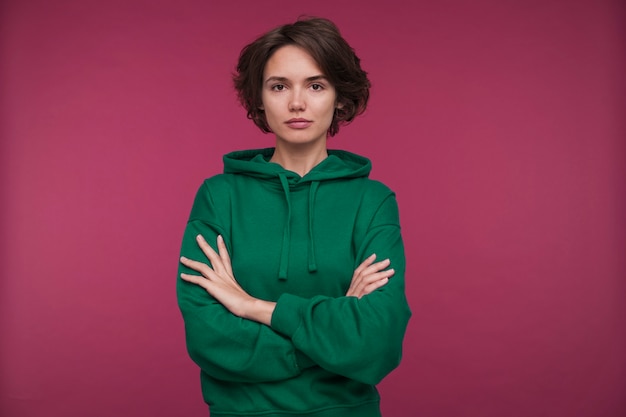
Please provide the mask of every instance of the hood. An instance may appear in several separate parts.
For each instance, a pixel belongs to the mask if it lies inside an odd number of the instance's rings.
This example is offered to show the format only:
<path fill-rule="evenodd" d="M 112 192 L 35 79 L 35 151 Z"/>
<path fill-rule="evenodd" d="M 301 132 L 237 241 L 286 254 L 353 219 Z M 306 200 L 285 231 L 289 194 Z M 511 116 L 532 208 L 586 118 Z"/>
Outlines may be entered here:
<path fill-rule="evenodd" d="M 269 161 L 274 152 L 274 148 L 267 148 L 254 150 L 236 151 L 224 156 L 224 173 L 249 175 L 261 179 L 278 179 L 279 175 L 285 175 L 290 184 L 329 180 L 333 179 L 367 177 L 371 170 L 371 162 L 366 158 L 346 151 L 336 150 L 328 150 L 328 157 L 321 162 L 303 177 L 294 172 L 286 170 L 281 166 Z"/>
<path fill-rule="evenodd" d="M 289 258 L 289 250 L 291 238 L 290 228 L 292 216 L 291 189 L 303 187 L 309 187 L 308 216 L 308 269 L 310 273 L 317 271 L 313 230 L 315 198 L 318 188 L 323 185 L 326 180 L 349 179 L 367 177 L 371 170 L 371 162 L 366 158 L 346 151 L 336 150 L 328 150 L 328 156 L 303 177 L 297 173 L 285 169 L 280 165 L 269 161 L 274 152 L 274 148 L 252 150 L 236 151 L 225 155 L 223 159 L 224 163 L 224 173 L 250 176 L 276 184 L 284 194 L 288 214 L 285 220 L 278 278 L 286 281 Z"/>

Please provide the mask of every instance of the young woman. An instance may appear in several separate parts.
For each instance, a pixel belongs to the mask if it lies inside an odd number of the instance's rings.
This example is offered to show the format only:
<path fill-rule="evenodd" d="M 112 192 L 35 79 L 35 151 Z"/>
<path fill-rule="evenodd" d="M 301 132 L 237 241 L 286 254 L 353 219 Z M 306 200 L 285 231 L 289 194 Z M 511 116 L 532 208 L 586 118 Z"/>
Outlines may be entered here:
<path fill-rule="evenodd" d="M 234 81 L 240 99 L 254 123 L 263 131 L 275 134 L 275 148 L 233 152 L 224 157 L 224 173 L 205 180 L 197 193 L 183 239 L 177 288 L 179 305 L 184 318 L 189 355 L 201 368 L 202 391 L 212 416 L 319 417 L 380 416 L 379 397 L 374 385 L 399 364 L 403 338 L 410 314 L 404 291 L 405 262 L 396 201 L 393 192 L 381 183 L 368 179 L 371 165 L 368 159 L 351 153 L 326 148 L 328 138 L 366 109 L 370 84 L 357 56 L 330 21 L 312 17 L 268 32 L 242 50 Z"/>

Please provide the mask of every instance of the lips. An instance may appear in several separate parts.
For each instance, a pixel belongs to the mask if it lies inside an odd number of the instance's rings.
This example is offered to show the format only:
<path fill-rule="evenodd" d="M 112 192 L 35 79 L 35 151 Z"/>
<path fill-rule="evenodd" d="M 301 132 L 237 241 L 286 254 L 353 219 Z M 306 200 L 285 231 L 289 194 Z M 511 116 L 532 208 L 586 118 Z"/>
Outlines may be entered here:
<path fill-rule="evenodd" d="M 313 122 L 310 120 L 299 118 L 289 119 L 287 122 L 285 122 L 288 127 L 295 129 L 304 129 L 310 126 Z"/>

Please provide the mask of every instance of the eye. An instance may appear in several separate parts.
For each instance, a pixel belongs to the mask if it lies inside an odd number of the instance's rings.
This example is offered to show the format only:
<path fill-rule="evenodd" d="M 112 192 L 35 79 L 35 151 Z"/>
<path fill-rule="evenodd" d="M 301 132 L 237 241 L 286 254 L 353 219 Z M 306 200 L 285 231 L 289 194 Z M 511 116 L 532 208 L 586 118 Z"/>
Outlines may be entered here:
<path fill-rule="evenodd" d="M 324 89 L 324 86 L 320 84 L 316 83 L 317 84 L 312 84 L 311 87 L 314 91 L 320 91 Z"/>
<path fill-rule="evenodd" d="M 274 91 L 283 91 L 285 88 L 286 87 L 282 84 L 277 84 L 275 85 L 274 85 L 270 88 Z"/>

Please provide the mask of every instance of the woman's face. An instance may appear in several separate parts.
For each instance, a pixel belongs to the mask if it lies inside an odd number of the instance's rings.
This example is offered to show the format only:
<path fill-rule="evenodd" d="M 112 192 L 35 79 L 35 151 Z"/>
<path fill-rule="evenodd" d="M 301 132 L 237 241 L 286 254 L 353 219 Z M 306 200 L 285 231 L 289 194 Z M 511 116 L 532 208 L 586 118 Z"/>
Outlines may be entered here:
<path fill-rule="evenodd" d="M 294 145 L 305 144 L 325 143 L 328 130 L 331 124 L 336 106 L 336 92 L 315 61 L 304 49 L 291 45 L 281 47 L 275 52 L 266 63 L 263 76 L 262 97 L 262 103 L 268 125 L 276 136 L 278 147 L 281 141 Z"/>

